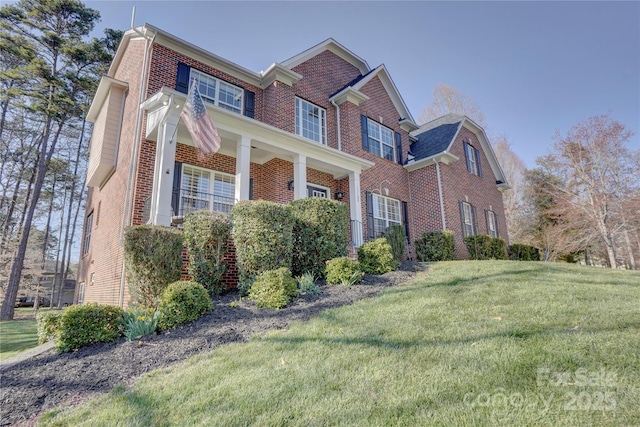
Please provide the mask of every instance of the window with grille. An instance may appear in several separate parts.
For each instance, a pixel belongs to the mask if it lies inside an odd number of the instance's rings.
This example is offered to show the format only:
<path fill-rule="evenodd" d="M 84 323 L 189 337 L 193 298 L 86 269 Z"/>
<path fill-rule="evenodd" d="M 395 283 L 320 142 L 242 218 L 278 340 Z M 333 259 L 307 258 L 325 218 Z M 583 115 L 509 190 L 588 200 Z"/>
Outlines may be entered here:
<path fill-rule="evenodd" d="M 322 144 L 326 146 L 326 111 L 322 108 L 299 98 L 295 98 L 296 124 L 296 134 Z"/>
<path fill-rule="evenodd" d="M 181 182 L 180 209 L 182 215 L 195 210 L 205 209 L 219 212 L 230 213 L 235 201 L 235 176 L 219 172 L 186 165 L 183 165 Z"/>
<path fill-rule="evenodd" d="M 400 201 L 391 198 L 376 194 L 372 194 L 374 227 L 374 232 L 376 237 L 383 235 L 388 227 L 392 225 L 402 225 L 402 218 L 401 214 Z"/>

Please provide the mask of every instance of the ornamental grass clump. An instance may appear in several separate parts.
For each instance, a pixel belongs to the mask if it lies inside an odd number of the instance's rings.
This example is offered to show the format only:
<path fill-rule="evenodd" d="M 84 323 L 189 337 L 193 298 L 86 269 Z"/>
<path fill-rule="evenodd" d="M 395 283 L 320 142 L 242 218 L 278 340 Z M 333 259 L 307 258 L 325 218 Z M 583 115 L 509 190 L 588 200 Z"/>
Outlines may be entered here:
<path fill-rule="evenodd" d="M 122 321 L 124 329 L 124 335 L 127 341 L 132 341 L 154 333 L 156 332 L 158 323 L 158 311 L 152 308 L 147 309 L 140 307 L 135 307 L 127 309 L 123 314 Z"/>
<path fill-rule="evenodd" d="M 387 228 L 385 232 L 385 237 L 391 248 L 391 251 L 394 259 L 398 264 L 405 259 L 406 249 L 406 234 L 405 227 L 401 225 L 392 225 Z"/>
<path fill-rule="evenodd" d="M 298 284 L 298 288 L 300 292 L 305 294 L 316 295 L 320 293 L 318 286 L 315 282 L 316 279 L 312 272 L 307 272 L 302 275 L 296 278 Z"/>
<path fill-rule="evenodd" d="M 221 293 L 227 288 L 221 279 L 227 267 L 224 261 L 224 256 L 228 249 L 228 243 L 231 236 L 231 223 L 227 215 L 219 212 L 213 212 L 206 209 L 187 213 L 184 220 L 184 233 L 183 237 L 189 258 L 188 271 L 193 280 L 203 285 L 211 295 Z"/>
<path fill-rule="evenodd" d="M 297 283 L 293 277 L 289 269 L 282 267 L 281 268 L 264 272 L 257 277 L 249 292 L 249 299 L 253 300 L 258 308 L 264 308 L 280 309 L 286 306 L 293 298 L 298 296 Z"/>

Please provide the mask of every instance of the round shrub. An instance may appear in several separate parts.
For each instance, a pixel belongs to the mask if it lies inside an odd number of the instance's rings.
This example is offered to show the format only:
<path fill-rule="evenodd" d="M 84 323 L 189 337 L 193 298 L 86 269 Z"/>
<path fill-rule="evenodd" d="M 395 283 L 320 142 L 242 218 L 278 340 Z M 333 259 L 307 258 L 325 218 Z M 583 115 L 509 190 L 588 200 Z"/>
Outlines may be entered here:
<path fill-rule="evenodd" d="M 223 262 L 225 253 L 228 248 L 228 242 L 231 236 L 231 224 L 227 215 L 223 213 L 203 210 L 186 213 L 184 221 L 184 244 L 187 248 L 189 259 L 188 271 L 193 280 L 203 285 L 210 294 L 220 294 L 227 288 L 221 281 L 222 276 L 226 270 L 227 264 Z"/>
<path fill-rule="evenodd" d="M 346 256 L 348 249 L 349 215 L 349 208 L 347 204 L 325 198 L 312 197 L 291 201 L 289 207 L 294 218 L 292 270 L 294 275 L 298 276 L 308 272 L 318 277 L 323 275 L 326 261 L 335 257 Z"/>
<path fill-rule="evenodd" d="M 290 268 L 291 264 L 293 241 L 293 218 L 288 208 L 284 205 L 266 201 L 241 201 L 234 206 L 231 213 L 234 243 L 236 250 L 236 259 L 241 281 L 251 281 L 264 271 L 276 269 L 282 267 Z"/>
<path fill-rule="evenodd" d="M 128 227 L 125 233 L 124 248 L 126 276 L 132 301 L 135 304 L 147 307 L 157 307 L 162 293 L 169 283 L 176 281 L 180 279 L 183 262 L 182 257 L 183 244 L 182 239 L 182 232 L 174 228 L 168 227 L 145 225 Z"/>
<path fill-rule="evenodd" d="M 292 297 L 298 296 L 297 283 L 293 277 L 289 269 L 282 267 L 278 269 L 266 271 L 259 275 L 249 291 L 249 298 L 256 302 L 256 306 L 260 308 L 265 307 L 275 309 L 279 309 L 285 307 L 290 301 Z"/>
<path fill-rule="evenodd" d="M 362 278 L 364 273 L 360 269 L 358 261 L 350 259 L 346 257 L 339 257 L 327 261 L 325 271 L 327 284 L 338 284 L 351 285 L 359 282 Z"/>
<path fill-rule="evenodd" d="M 158 310 L 158 327 L 162 330 L 174 329 L 180 325 L 197 320 L 213 308 L 213 304 L 207 291 L 201 284 L 189 281 L 177 281 L 169 285 L 162 294 L 161 301 Z"/>
<path fill-rule="evenodd" d="M 49 310 L 45 311 L 39 310 L 36 316 L 38 342 L 41 344 L 58 338 L 60 333 L 60 324 L 62 316 L 64 312 L 60 310 Z"/>
<path fill-rule="evenodd" d="M 366 243 L 358 248 L 358 262 L 359 260 L 361 270 L 369 274 L 381 274 L 395 270 L 398 266 L 397 261 L 393 258 L 392 249 L 385 237 L 382 237 Z"/>
<path fill-rule="evenodd" d="M 124 312 L 120 307 L 92 303 L 84 305 L 77 305 L 69 307 L 63 314 L 60 320 L 60 325 L 58 341 L 56 346 L 59 351 L 64 352 L 72 351 L 91 344 L 111 342 L 118 340 L 123 335 L 123 327 L 121 321 L 122 316 Z"/>

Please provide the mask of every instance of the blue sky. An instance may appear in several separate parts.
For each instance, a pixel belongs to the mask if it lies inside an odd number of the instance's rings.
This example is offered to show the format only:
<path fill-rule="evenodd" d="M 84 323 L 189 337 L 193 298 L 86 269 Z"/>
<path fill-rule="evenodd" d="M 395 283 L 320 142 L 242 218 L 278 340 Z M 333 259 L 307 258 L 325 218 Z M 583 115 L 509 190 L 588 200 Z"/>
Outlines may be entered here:
<path fill-rule="evenodd" d="M 136 6 L 136 25 L 149 23 L 253 71 L 265 70 L 272 62 L 281 62 L 331 36 L 374 67 L 384 62 L 415 120 L 430 101 L 434 87 L 439 83 L 446 83 L 472 98 L 480 107 L 492 132 L 506 134 L 515 152 L 531 167 L 535 166 L 535 159 L 551 148 L 556 130 L 564 134 L 576 123 L 591 116 L 608 113 L 635 133 L 628 147 L 640 149 L 640 2 L 319 2 L 109 1 L 87 1 L 86 5 L 100 11 L 102 18 L 96 33 L 107 27 L 125 30 L 130 27 L 132 7 Z"/>

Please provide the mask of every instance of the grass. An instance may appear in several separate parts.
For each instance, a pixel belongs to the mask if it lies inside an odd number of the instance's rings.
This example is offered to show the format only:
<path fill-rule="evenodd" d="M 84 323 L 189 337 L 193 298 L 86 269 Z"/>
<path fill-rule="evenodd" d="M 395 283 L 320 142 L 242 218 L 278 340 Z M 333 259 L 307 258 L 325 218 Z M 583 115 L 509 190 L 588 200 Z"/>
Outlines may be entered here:
<path fill-rule="evenodd" d="M 0 361 L 5 360 L 23 351 L 38 346 L 38 341 L 36 323 L 35 319 L 26 319 L 22 320 L 4 321 L 0 322 Z"/>
<path fill-rule="evenodd" d="M 273 332 L 244 344 L 228 345 L 170 368 L 152 372 L 131 387 L 117 386 L 109 395 L 72 410 L 58 409 L 41 417 L 41 425 L 152 425 L 157 426 L 222 425 L 302 425 L 408 426 L 579 425 L 640 425 L 640 311 L 640 273 L 542 263 L 501 261 L 455 262 L 433 264 L 430 272 L 412 283 L 387 290 L 381 297 L 326 312 L 307 322 L 293 324 L 288 330 Z"/>

